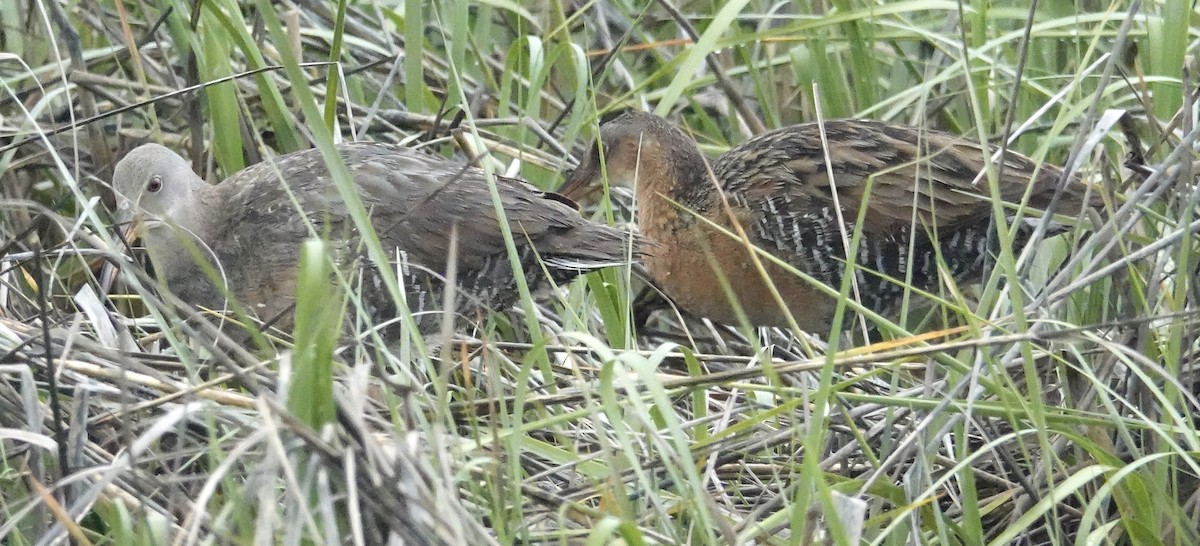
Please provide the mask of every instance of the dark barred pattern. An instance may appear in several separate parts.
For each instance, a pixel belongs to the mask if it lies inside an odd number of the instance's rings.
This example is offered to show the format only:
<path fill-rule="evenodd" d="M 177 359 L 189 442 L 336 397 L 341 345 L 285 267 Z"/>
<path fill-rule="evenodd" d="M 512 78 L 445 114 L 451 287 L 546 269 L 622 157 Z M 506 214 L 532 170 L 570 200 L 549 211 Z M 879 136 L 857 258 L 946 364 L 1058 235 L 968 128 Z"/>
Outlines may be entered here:
<path fill-rule="evenodd" d="M 994 146 L 985 147 L 973 141 L 940 131 L 900 126 L 872 120 L 831 120 L 822 125 L 830 148 L 827 155 L 821 139 L 821 126 L 815 123 L 800 124 L 765 133 L 736 146 L 713 163 L 713 170 L 727 193 L 749 192 L 753 194 L 769 189 L 780 190 L 797 181 L 811 188 L 816 196 L 830 197 L 830 173 L 838 187 L 863 187 L 868 176 L 876 176 L 876 187 L 887 195 L 893 194 L 893 182 L 911 199 L 914 190 L 926 200 L 942 201 L 952 215 L 965 205 L 977 206 L 986 196 L 986 183 L 976 183 L 985 167 L 983 153 L 993 154 L 999 150 Z M 1062 171 L 1053 165 L 1039 165 L 1026 157 L 1010 151 L 1004 156 L 1005 176 L 1001 183 L 1001 197 L 1007 201 L 1017 202 L 1032 182 L 1033 206 L 1045 205 Z M 1082 205 L 1069 195 L 1067 201 L 1076 211 Z M 911 202 L 892 202 L 896 206 L 909 207 Z M 962 192 L 958 197 L 951 195 L 947 191 Z M 833 160 L 827 169 L 826 156 Z M 1036 171 L 1039 175 L 1031 181 L 1030 176 Z"/>
<path fill-rule="evenodd" d="M 735 147 L 714 162 L 713 172 L 735 204 L 751 211 L 755 222 L 753 232 L 765 248 L 828 286 L 839 287 L 845 270 L 846 248 L 833 206 L 835 200 L 830 182 L 832 176 L 843 212 L 847 242 L 853 236 L 860 206 L 868 207 L 857 254 L 859 292 L 865 306 L 885 314 L 903 294 L 906 277 L 914 288 L 933 292 L 938 286 L 939 256 L 951 278 L 974 281 L 982 274 L 989 255 L 991 209 L 985 182 L 977 187 L 974 182 L 984 168 L 982 145 L 939 131 L 925 131 L 868 120 L 833 120 L 824 125 L 833 161 L 828 167 L 817 124 L 802 124 L 766 133 Z M 1045 204 L 1061 170 L 1046 165 L 1034 181 L 1028 178 L 1038 165 L 1019 154 L 1008 153 L 1001 197 L 1017 202 L 1032 181 L 1034 203 Z M 1018 225 L 1017 240 L 1028 240 L 1027 228 Z M 874 177 L 867 203 L 863 203 L 870 177 Z M 1064 201 L 1077 209 L 1081 205 L 1069 198 Z"/>
<path fill-rule="evenodd" d="M 915 289 L 930 291 L 937 288 L 939 257 L 950 275 L 957 279 L 979 277 L 989 255 L 988 225 L 985 217 L 982 224 L 945 231 L 935 238 L 941 245 L 936 253 L 929 233 L 918 225 L 919 232 L 913 237 L 909 226 L 903 226 L 884 234 L 864 233 L 859 240 L 855 260 L 859 290 L 863 305 L 881 313 L 886 313 L 904 293 L 906 278 Z M 755 215 L 756 222 L 752 229 L 754 237 L 764 242 L 764 249 L 783 258 L 817 280 L 836 289 L 840 287 L 847 262 L 846 250 L 854 235 L 854 227 L 848 223 L 845 227 L 845 240 L 832 207 L 826 207 L 801 215 L 788 215 L 790 197 L 786 195 L 762 201 L 762 214 Z M 741 207 L 746 205 L 742 199 L 734 198 Z"/>
<path fill-rule="evenodd" d="M 730 221 L 721 199 L 728 198 L 733 219 L 746 227 L 750 242 L 826 285 L 839 287 L 849 261 L 856 264 L 858 292 L 866 306 L 886 316 L 907 287 L 936 293 L 942 279 L 968 283 L 979 281 L 991 254 L 993 195 L 1006 203 L 1028 203 L 1029 209 L 1044 211 L 1059 193 L 1056 213 L 1071 215 L 1100 204 L 1077 179 L 1060 181 L 1062 170 L 1009 151 L 999 156 L 997 148 L 944 132 L 862 119 L 848 119 L 795 125 L 762 134 L 730 149 L 712 162 L 711 176 L 697 144 L 671 122 L 649 113 L 627 112 L 600 129 L 605 159 L 602 170 L 596 149 L 577 169 L 566 187 L 571 191 L 599 181 L 605 173 L 611 182 L 638 189 L 638 223 L 649 238 L 665 245 L 646 260 L 650 274 L 681 307 L 724 323 L 746 319 L 758 325 L 796 326 L 818 332 L 826 331 L 837 304 L 809 284 L 770 267 L 772 288 L 758 275 L 741 275 L 755 268 L 742 249 L 713 230 L 697 233 L 693 214 L 728 228 Z M 708 295 L 720 291 L 721 277 L 696 271 L 712 268 L 712 261 L 729 276 L 729 290 L 739 301 L 738 309 Z M 861 236 L 852 260 L 848 260 L 845 239 L 854 234 Z M 1027 226 L 1019 225 L 1016 241 L 1028 240 Z M 988 173 L 989 164 L 1003 166 L 1002 173 Z M 777 303 L 782 297 L 787 313 Z"/>

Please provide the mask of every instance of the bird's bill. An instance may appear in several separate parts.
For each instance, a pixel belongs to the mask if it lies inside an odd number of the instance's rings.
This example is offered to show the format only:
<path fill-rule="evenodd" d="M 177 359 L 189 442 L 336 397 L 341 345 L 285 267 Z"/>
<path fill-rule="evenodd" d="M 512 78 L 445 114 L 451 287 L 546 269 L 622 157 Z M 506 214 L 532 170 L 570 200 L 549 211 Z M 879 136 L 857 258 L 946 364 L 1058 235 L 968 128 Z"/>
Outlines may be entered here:
<path fill-rule="evenodd" d="M 109 260 L 105 260 L 99 274 L 98 278 L 102 292 L 106 294 L 110 292 L 115 280 L 117 272 L 117 267 Z M 141 227 L 141 222 L 137 220 L 125 221 L 123 228 L 122 226 L 120 230 L 121 239 L 126 247 L 132 247 L 134 243 L 140 235 Z"/>
<path fill-rule="evenodd" d="M 593 183 L 597 180 L 592 174 L 588 168 L 582 166 L 573 172 L 567 180 L 556 193 L 575 201 L 578 201 L 594 192 L 600 185 Z"/>
<path fill-rule="evenodd" d="M 128 246 L 133 246 L 134 243 L 140 235 L 143 227 L 141 221 L 137 220 L 133 220 L 126 223 L 122 230 L 121 237 L 123 243 Z"/>

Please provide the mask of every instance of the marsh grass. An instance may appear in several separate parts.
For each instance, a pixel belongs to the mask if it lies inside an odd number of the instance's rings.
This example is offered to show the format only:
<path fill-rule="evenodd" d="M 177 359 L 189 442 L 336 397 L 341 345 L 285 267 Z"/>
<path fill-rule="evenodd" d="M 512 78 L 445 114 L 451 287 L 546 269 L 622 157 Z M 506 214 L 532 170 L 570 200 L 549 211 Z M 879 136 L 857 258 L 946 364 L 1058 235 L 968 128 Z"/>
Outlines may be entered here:
<path fill-rule="evenodd" d="M 0 0 L 0 182 L 4 185 L 0 287 L 0 540 L 11 545 L 71 539 L 82 544 L 287 543 L 465 543 L 789 544 L 1191 544 L 1200 542 L 1200 437 L 1195 423 L 1197 326 L 1194 84 L 1194 7 L 1177 0 L 1149 4 L 1040 2 L 1035 10 L 989 2 L 684 3 L 676 10 L 621 1 L 522 5 L 502 0 L 386 3 L 254 2 L 67 4 Z M 376 139 L 417 145 L 552 189 L 594 136 L 599 118 L 622 108 L 652 109 L 678 118 L 709 153 L 719 153 L 759 130 L 821 118 L 861 116 L 950 130 L 1072 168 L 1104 190 L 1104 212 L 1041 244 L 1011 249 L 1010 211 L 995 205 L 1001 249 L 986 283 L 912 295 L 895 324 L 867 316 L 876 342 L 714 326 L 660 310 L 645 328 L 632 322 L 637 276 L 619 267 L 555 289 L 534 291 L 522 283 L 520 304 L 503 315 L 462 320 L 445 336 L 346 340 L 339 322 L 365 333 L 350 280 L 329 286 L 328 261 L 312 255 L 302 270 L 314 287 L 296 306 L 296 329 L 238 343 L 245 317 L 229 317 L 220 332 L 129 264 L 109 225 L 111 162 L 138 143 L 154 139 L 188 154 L 201 174 L 217 180 L 268 154 L 320 147 L 344 196 L 356 195 L 332 148 L 339 139 Z M 125 264 L 107 304 L 94 272 L 103 260 Z M 585 210 L 600 221 L 621 220 L 624 208 L 602 199 Z M 367 235 L 366 253 L 374 264 L 389 264 L 389 251 Z M 861 329 L 851 301 L 841 323 Z M 365 209 L 355 208 L 355 223 L 368 227 Z"/>

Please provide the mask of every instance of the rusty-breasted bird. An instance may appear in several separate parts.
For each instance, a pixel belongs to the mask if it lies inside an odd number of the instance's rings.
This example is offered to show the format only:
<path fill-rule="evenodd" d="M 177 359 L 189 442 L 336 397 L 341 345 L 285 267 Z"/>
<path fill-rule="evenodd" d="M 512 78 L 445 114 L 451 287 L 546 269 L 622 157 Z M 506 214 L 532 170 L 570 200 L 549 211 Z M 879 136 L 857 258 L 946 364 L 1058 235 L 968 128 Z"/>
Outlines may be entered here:
<path fill-rule="evenodd" d="M 115 166 L 114 186 L 118 199 L 118 219 L 139 227 L 140 235 L 159 276 L 170 290 L 190 304 L 222 310 L 224 287 L 250 312 L 265 320 L 281 318 L 286 326 L 295 294 L 300 243 L 309 236 L 327 236 L 342 266 L 368 264 L 358 232 L 318 150 L 306 150 L 274 158 L 234 174 L 218 185 L 210 185 L 195 174 L 183 158 L 159 144 L 146 144 L 131 151 Z M 435 317 L 451 251 L 456 253 L 460 310 L 483 307 L 503 310 L 517 299 L 515 281 L 485 175 L 480 169 L 458 164 L 405 147 L 375 143 L 345 143 L 337 147 L 385 251 L 397 260 L 385 274 L 401 274 L 407 302 L 423 331 L 422 317 Z M 582 219 L 573 202 L 515 179 L 494 177 L 523 270 L 532 284 L 545 278 L 544 270 L 557 282 L 567 281 L 582 272 L 623 262 L 633 243 L 627 233 Z M 396 310 L 376 267 L 363 267 L 360 279 L 367 311 L 378 322 L 394 318 Z M 217 280 L 204 272 L 191 249 L 197 249 L 220 275 Z M 457 248 L 450 248 L 450 232 L 457 227 Z"/>
<path fill-rule="evenodd" d="M 948 274 L 958 281 L 979 281 L 989 255 L 991 209 L 983 154 L 996 152 L 971 140 L 943 132 L 859 119 L 825 121 L 828 155 L 817 123 L 800 124 L 765 133 L 738 145 L 711 162 L 712 179 L 697 143 L 671 122 L 649 113 L 628 112 L 601 126 L 600 139 L 565 183 L 562 193 L 570 197 L 598 184 L 605 173 L 610 183 L 637 189 L 637 223 L 645 237 L 656 244 L 646 249 L 645 264 L 654 282 L 684 310 L 721 322 L 737 324 L 737 316 L 709 260 L 714 259 L 752 325 L 787 326 L 787 319 L 740 239 L 721 234 L 697 215 L 727 229 L 733 225 L 721 202 L 722 193 L 751 243 L 828 286 L 839 288 L 847 259 L 833 189 L 836 193 L 846 234 L 853 235 L 860 208 L 866 206 L 856 258 L 860 298 L 865 307 L 886 314 L 900 300 L 907 274 L 914 288 L 937 291 L 940 258 Z M 813 333 L 828 334 L 837 301 L 797 276 L 763 258 L 764 267 L 800 328 Z M 1052 199 L 1062 170 L 1008 151 L 998 192 L 1005 202 L 1020 203 L 1027 190 L 1029 208 L 1044 209 Z M 1072 215 L 1081 212 L 1084 185 L 1072 180 L 1054 212 Z M 1028 238 L 1030 221 L 1018 224 L 1017 238 Z"/>

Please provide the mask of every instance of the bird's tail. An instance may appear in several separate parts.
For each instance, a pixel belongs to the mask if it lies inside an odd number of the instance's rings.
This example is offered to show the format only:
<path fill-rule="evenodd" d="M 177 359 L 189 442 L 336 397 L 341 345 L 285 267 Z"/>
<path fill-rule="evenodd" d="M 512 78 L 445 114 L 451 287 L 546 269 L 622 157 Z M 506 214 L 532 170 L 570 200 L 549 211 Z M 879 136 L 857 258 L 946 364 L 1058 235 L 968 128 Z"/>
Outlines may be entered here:
<path fill-rule="evenodd" d="M 546 265 L 552 268 L 577 273 L 581 273 L 604 268 L 626 266 L 641 259 L 649 242 L 636 233 L 606 226 L 595 225 L 593 229 L 584 230 L 572 245 L 558 245 L 557 249 L 543 250 L 542 258 Z"/>

